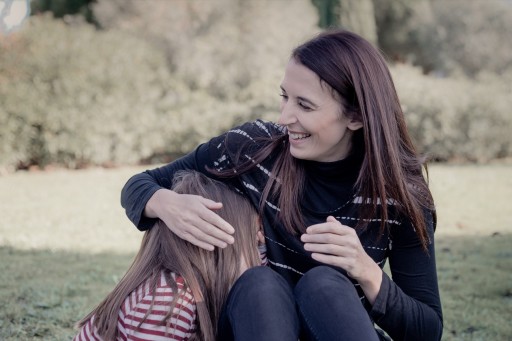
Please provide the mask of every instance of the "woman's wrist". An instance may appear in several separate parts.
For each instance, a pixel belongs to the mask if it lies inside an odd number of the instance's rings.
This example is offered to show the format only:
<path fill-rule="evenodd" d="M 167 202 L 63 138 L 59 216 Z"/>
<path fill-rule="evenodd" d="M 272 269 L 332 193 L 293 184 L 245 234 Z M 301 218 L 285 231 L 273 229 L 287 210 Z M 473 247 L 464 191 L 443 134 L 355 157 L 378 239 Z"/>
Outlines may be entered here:
<path fill-rule="evenodd" d="M 148 217 L 149 218 L 158 218 L 161 216 L 157 213 L 160 211 L 161 204 L 164 200 L 163 197 L 168 196 L 171 194 L 178 195 L 175 192 L 164 188 L 160 188 L 162 189 L 157 190 L 151 197 L 146 204 L 144 211 L 144 216 Z"/>
<path fill-rule="evenodd" d="M 382 281 L 382 269 L 372 260 L 364 278 L 358 280 L 358 284 L 359 283 L 369 303 L 373 305 L 377 297 L 381 287 Z"/>

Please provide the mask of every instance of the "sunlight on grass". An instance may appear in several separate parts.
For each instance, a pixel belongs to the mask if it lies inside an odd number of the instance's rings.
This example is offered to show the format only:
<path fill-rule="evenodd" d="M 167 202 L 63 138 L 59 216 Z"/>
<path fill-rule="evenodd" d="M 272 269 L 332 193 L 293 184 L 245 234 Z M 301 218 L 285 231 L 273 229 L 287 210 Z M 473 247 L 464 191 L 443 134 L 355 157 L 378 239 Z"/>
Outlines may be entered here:
<path fill-rule="evenodd" d="M 120 203 L 121 188 L 131 175 L 143 170 L 139 168 L 124 168 L 115 170 L 101 169 L 81 170 L 72 172 L 61 170 L 49 172 L 17 173 L 0 178 L 0 200 L 2 204 L 0 213 L 3 219 L 0 229 L 0 245 L 12 246 L 21 249 L 36 249 L 69 250 L 95 253 L 107 251 L 120 252 L 137 250 L 142 235 L 126 217 Z"/>
<path fill-rule="evenodd" d="M 488 166 L 469 165 L 465 166 L 445 165 L 436 165 L 429 167 L 430 177 L 430 186 L 435 200 L 438 214 L 437 236 L 476 234 L 490 235 L 495 232 L 512 233 L 512 165 L 497 164 Z"/>
<path fill-rule="evenodd" d="M 0 213 L 3 219 L 0 228 L 0 245 L 12 246 L 21 249 L 44 249 L 81 251 L 94 253 L 107 251 L 120 252 L 137 250 L 141 235 L 126 217 L 119 203 L 121 188 L 129 177 L 145 168 L 134 168 L 81 170 L 72 172 L 63 170 L 48 172 L 18 173 L 0 177 Z M 430 184 L 436 202 L 438 213 L 438 223 L 437 236 L 475 234 L 490 235 L 495 232 L 512 233 L 512 216 L 510 212 L 512 193 L 512 165 L 465 166 L 435 165 L 430 168 Z"/>

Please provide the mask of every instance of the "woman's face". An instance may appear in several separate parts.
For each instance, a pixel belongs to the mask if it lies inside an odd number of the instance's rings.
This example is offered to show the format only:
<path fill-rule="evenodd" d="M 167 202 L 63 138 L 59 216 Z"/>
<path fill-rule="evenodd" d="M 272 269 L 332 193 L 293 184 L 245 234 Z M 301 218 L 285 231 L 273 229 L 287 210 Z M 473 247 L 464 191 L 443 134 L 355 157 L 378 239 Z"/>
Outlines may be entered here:
<path fill-rule="evenodd" d="M 342 113 L 342 108 L 340 102 L 334 98 L 331 88 L 325 83 L 321 81 L 318 75 L 293 59 L 287 65 L 281 87 L 282 91 L 281 112 L 278 123 L 287 127 L 290 145 L 290 152 L 295 158 L 314 161 L 327 162 L 337 161 L 345 158 L 350 153 L 352 132 L 362 127 L 362 123 L 350 119 Z"/>

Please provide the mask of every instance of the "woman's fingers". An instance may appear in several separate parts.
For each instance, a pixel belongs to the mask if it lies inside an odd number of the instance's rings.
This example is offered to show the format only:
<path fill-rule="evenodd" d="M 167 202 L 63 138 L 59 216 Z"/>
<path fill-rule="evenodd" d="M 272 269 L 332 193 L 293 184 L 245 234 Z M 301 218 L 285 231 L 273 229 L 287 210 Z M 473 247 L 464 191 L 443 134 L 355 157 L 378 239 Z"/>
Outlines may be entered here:
<path fill-rule="evenodd" d="M 349 272 L 358 265 L 362 248 L 357 234 L 353 228 L 343 225 L 333 217 L 329 216 L 325 223 L 316 224 L 307 228 L 306 233 L 301 236 L 301 241 L 304 242 L 304 249 L 312 253 L 312 258 L 320 262 L 336 266 L 343 268 Z"/>
<path fill-rule="evenodd" d="M 202 241 L 198 239 L 192 235 L 187 233 L 182 236 L 179 236 L 183 239 L 191 243 L 192 244 L 197 246 L 208 251 L 214 251 L 215 246 L 212 244 L 205 242 Z"/>
<path fill-rule="evenodd" d="M 308 233 L 301 236 L 301 241 L 305 243 L 322 243 L 331 244 L 346 245 L 349 240 L 346 235 L 342 235 L 334 233 L 329 233 L 318 233 L 312 234 Z"/>
<path fill-rule="evenodd" d="M 341 258 L 340 257 L 327 254 L 317 253 L 312 253 L 312 258 L 319 262 L 335 266 L 342 268 L 346 270 L 348 268 L 346 264 L 347 259 Z"/>
<path fill-rule="evenodd" d="M 195 238 L 202 241 L 221 248 L 225 248 L 229 244 L 233 244 L 234 240 L 233 236 L 221 230 L 215 226 L 208 222 L 203 220 L 204 221 L 196 221 L 194 226 L 191 227 L 190 233 L 194 235 Z"/>
<path fill-rule="evenodd" d="M 178 194 L 173 192 L 165 197 L 166 201 L 159 203 L 161 209 L 158 215 L 172 231 L 174 233 L 181 238 L 197 246 L 207 250 L 212 250 L 216 247 L 223 248 L 234 242 L 234 237 L 230 234 L 234 233 L 234 228 L 217 214 L 213 211 L 222 208 L 222 204 L 196 195 Z"/>
<path fill-rule="evenodd" d="M 308 234 L 334 233 L 340 235 L 355 234 L 355 230 L 349 226 L 343 225 L 339 222 L 335 220 L 335 221 L 329 221 L 309 226 L 306 230 L 307 235 Z"/>
<path fill-rule="evenodd" d="M 203 203 L 207 209 L 201 215 L 202 219 L 218 229 L 225 232 L 227 234 L 222 234 L 222 236 L 227 237 L 235 232 L 234 228 L 217 214 L 214 211 L 222 208 L 222 203 L 215 202 L 209 199 L 201 198 Z"/>
<path fill-rule="evenodd" d="M 347 252 L 348 248 L 344 246 L 336 244 L 314 243 L 305 243 L 304 246 L 305 250 L 310 252 L 327 254 L 338 255 L 336 256 L 343 255 Z"/>
<path fill-rule="evenodd" d="M 357 234 L 353 228 L 343 225 L 330 215 L 326 222 L 309 226 L 306 230 L 306 233 L 301 236 L 301 241 L 305 243 L 322 243 L 329 244 L 346 245 L 352 241 L 358 240 Z"/>

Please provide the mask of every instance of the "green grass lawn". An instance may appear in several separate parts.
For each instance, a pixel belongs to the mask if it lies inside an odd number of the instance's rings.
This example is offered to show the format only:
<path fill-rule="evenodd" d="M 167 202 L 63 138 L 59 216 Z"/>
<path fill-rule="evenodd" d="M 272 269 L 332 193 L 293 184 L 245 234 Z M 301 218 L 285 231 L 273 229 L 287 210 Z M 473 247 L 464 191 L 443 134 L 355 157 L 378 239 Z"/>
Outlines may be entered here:
<path fill-rule="evenodd" d="M 126 271 L 140 243 L 141 233 L 131 226 L 119 204 L 120 189 L 127 179 L 142 168 L 123 168 L 111 170 L 96 169 L 77 171 L 63 171 L 20 173 L 0 177 L 0 303 L 0 340 L 70 340 L 74 334 L 73 325 L 100 301 Z M 512 165 L 470 166 L 437 165 L 430 168 L 431 186 L 438 208 L 438 228 L 436 236 L 438 272 L 445 319 L 444 340 L 510 340 L 512 336 L 512 250 L 512 217 L 510 213 L 512 193 Z"/>

